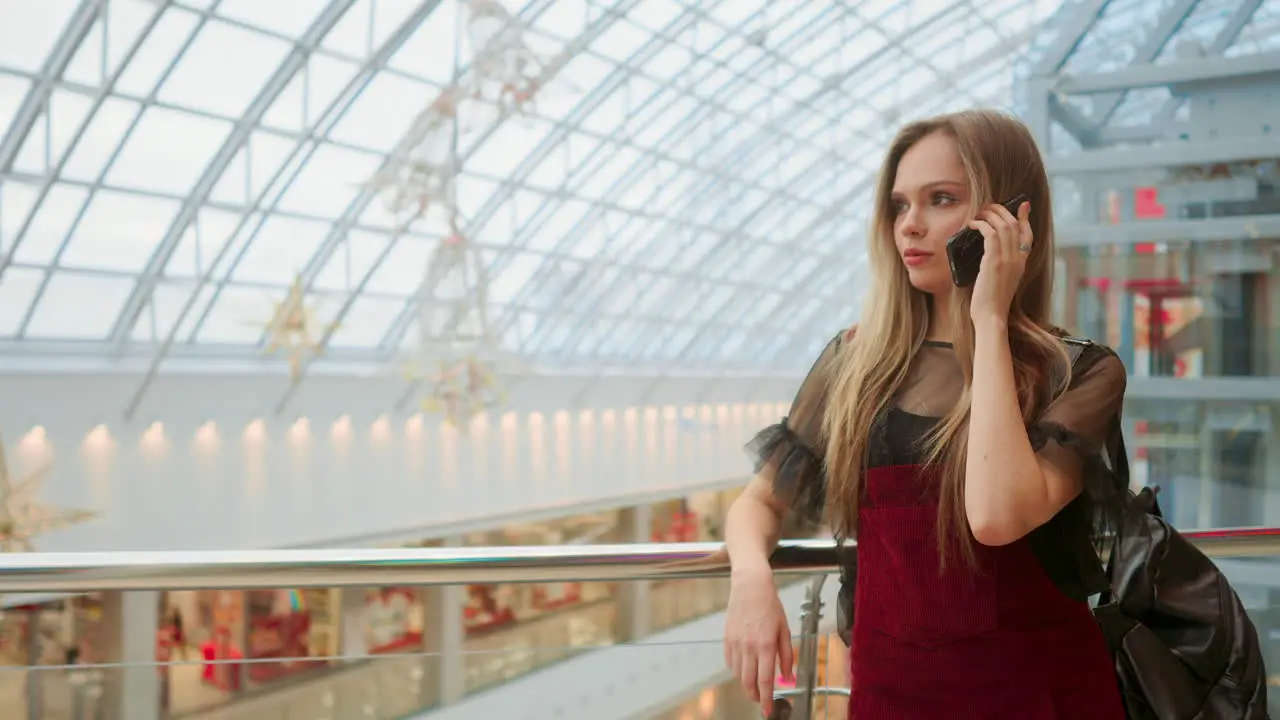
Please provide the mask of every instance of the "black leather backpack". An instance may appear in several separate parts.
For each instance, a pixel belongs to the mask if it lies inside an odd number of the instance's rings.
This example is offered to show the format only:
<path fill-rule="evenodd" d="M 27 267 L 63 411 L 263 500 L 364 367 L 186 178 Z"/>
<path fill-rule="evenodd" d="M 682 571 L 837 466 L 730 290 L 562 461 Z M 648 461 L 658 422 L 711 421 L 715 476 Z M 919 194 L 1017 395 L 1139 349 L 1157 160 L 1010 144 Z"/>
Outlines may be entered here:
<path fill-rule="evenodd" d="M 1164 519 L 1157 501 L 1157 489 L 1145 488 L 1133 496 L 1126 490 L 1105 569 L 1109 589 L 1102 593 L 1093 612 L 1113 653 L 1119 683 L 1129 720 L 1267 720 L 1267 677 L 1257 631 L 1240 600 L 1218 567 Z M 1129 467 L 1122 435 L 1118 439 L 1109 459 L 1118 482 L 1128 485 Z M 1091 342 L 1064 338 L 1073 365 Z"/>
<path fill-rule="evenodd" d="M 1094 612 L 1114 655 L 1119 683 L 1129 720 L 1265 720 L 1269 717 L 1267 705 L 1267 678 L 1257 631 L 1236 593 L 1214 563 L 1163 519 L 1153 490 L 1146 487 L 1129 502 L 1117 532 L 1106 567 L 1112 590 L 1103 594 Z"/>

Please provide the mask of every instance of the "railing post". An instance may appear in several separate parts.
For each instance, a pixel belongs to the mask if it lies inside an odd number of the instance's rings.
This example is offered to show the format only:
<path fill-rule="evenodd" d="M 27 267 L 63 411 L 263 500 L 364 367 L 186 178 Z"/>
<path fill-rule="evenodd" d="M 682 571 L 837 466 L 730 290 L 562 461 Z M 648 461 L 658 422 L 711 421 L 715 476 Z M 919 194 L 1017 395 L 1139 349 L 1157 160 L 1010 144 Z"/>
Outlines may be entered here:
<path fill-rule="evenodd" d="M 801 690 L 799 701 L 793 709 L 792 720 L 809 720 L 813 717 L 815 694 L 818 676 L 818 661 L 819 639 L 818 635 L 822 617 L 822 604 L 821 594 L 827 575 L 819 575 L 814 577 L 806 591 L 806 598 L 802 606 L 800 627 L 801 635 L 796 674 L 797 688 Z"/>

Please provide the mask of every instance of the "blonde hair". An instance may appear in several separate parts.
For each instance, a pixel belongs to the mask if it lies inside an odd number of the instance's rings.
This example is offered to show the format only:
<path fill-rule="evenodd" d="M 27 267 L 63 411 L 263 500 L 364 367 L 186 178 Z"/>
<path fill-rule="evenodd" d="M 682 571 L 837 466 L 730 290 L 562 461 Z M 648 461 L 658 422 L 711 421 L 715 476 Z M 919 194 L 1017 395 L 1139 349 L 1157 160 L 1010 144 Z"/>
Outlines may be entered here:
<path fill-rule="evenodd" d="M 1015 118 L 995 111 L 970 110 L 907 124 L 893 140 L 879 174 L 868 244 L 874 284 L 854 341 L 843 345 L 835 365 L 822 427 L 827 443 L 827 516 L 838 540 L 856 536 L 859 504 L 868 460 L 868 438 L 874 421 L 890 407 L 929 328 L 929 296 L 913 287 L 896 250 L 891 195 L 898 165 L 906 151 L 925 137 L 941 131 L 954 139 L 964 166 L 975 212 L 984 204 L 1006 201 L 1022 192 L 1029 195 L 1034 242 L 1008 320 L 1017 391 L 1024 418 L 1030 422 L 1069 381 L 1069 362 L 1058 332 L 1050 323 L 1054 252 L 1050 188 L 1041 155 L 1028 128 Z M 958 402 L 926 440 L 925 464 L 937 470 L 941 486 L 937 524 L 939 548 L 944 564 L 953 538 L 967 562 L 975 561 L 974 541 L 967 522 L 964 505 L 965 466 L 975 333 L 968 314 L 972 288 L 954 288 L 950 310 L 951 338 L 965 383 Z M 1056 361 L 1063 371 L 1057 388 L 1047 388 L 1050 369 Z"/>

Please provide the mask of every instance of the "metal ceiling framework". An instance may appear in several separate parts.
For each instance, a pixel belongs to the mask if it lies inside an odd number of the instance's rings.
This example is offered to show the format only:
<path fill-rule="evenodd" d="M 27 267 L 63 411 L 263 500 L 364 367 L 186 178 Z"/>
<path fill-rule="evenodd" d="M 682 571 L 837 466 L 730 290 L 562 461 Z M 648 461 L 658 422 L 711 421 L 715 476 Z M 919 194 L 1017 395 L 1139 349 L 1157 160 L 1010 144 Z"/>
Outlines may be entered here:
<path fill-rule="evenodd" d="M 1185 102 L 1167 87 L 1179 81 L 1180 52 L 1214 58 L 1255 59 L 1275 68 L 1274 52 L 1280 47 L 1280 5 L 1264 0 L 1166 0 L 1144 3 L 1137 0 L 1085 0 L 1076 10 L 1072 25 L 1038 61 L 1032 74 L 1048 117 L 1039 117 L 1041 135 L 1052 137 L 1043 123 L 1050 118 L 1071 137 L 1066 144 L 1086 149 L 1121 143 L 1149 143 L 1178 138 L 1181 132 L 1175 117 Z M 1153 81 L 1133 75 L 1146 70 L 1164 74 Z M 1229 69 L 1204 74 L 1204 78 L 1228 77 Z M 1109 91 L 1100 91 L 1101 83 L 1110 83 Z"/>
<path fill-rule="evenodd" d="M 1180 89 L 1209 81 L 1227 84 L 1280 76 L 1280 3 L 1276 0 L 1164 0 L 1153 4 L 1134 0 L 1089 0 L 1079 3 L 1069 32 L 1055 39 L 1031 68 L 1024 83 L 1025 115 L 1048 155 L 1049 172 L 1055 179 L 1059 247 L 1156 242 L 1223 240 L 1280 237 L 1280 217 L 1262 214 L 1190 219 L 1144 220 L 1140 227 L 1098 225 L 1094 208 L 1085 199 L 1116 183 L 1135 182 L 1176 166 L 1199 166 L 1280 158 L 1280 136 L 1264 134 L 1245 137 L 1207 138 L 1193 131 L 1189 120 L 1190 100 Z"/>
<path fill-rule="evenodd" d="M 973 104 L 1018 108 L 1059 153 L 1167 137 L 1176 130 L 1180 102 L 1164 88 L 1119 86 L 1086 96 L 1064 92 L 1102 73 L 1173 62 L 1177 43 L 1194 38 L 1213 56 L 1237 57 L 1276 51 L 1280 0 L 1080 0 L 1063 6 L 1044 0 L 924 1 L 529 0 L 517 11 L 565 86 L 540 99 L 531 117 L 496 117 L 463 139 L 459 202 L 466 231 L 483 249 L 496 288 L 493 312 L 503 348 L 546 366 L 676 373 L 685 368 L 734 372 L 793 370 L 807 364 L 836 324 L 852 317 L 863 273 L 860 245 L 873 175 L 889 135 L 904 120 Z M 453 56 L 451 34 L 460 0 L 322 0 L 285 6 L 240 0 L 51 0 L 25 7 L 0 32 L 0 195 L 0 353 L 63 356 L 143 370 L 274 367 L 259 355 L 263 336 L 251 323 L 299 272 L 313 299 L 342 321 L 314 372 L 364 371 L 392 360 L 411 333 L 416 285 L 429 245 L 444 230 L 425 220 L 398 234 L 367 180 L 418 141 L 410 135 L 384 136 L 427 104 L 447 81 L 431 61 Z M 174 86 L 208 74 L 209 49 L 231 52 L 228 36 L 252 39 L 279 57 L 234 112 L 180 97 Z M 196 170 L 179 191 L 136 181 L 168 162 L 137 149 L 181 126 L 163 118 L 185 118 L 222 131 L 190 140 L 209 149 L 206 159 L 175 158 Z M 123 197 L 156 217 L 113 216 L 98 206 Z M 79 237 L 87 232 L 100 241 L 123 238 L 120 254 Z M 89 174 L 81 155 L 106 156 Z M 296 127 L 272 118 L 297 114 Z"/>

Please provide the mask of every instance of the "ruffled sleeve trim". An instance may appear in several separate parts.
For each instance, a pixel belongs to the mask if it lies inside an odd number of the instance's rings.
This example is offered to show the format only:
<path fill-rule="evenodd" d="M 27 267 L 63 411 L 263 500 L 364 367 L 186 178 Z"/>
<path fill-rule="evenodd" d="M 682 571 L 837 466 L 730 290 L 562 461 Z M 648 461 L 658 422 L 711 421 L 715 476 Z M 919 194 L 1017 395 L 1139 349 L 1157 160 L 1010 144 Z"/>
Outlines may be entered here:
<path fill-rule="evenodd" d="M 771 468 L 774 494 L 792 509 L 799 519 L 807 523 L 816 523 L 820 521 L 825 507 L 825 483 L 821 458 L 799 438 L 788 426 L 786 417 L 781 422 L 762 429 L 745 446 L 746 452 L 754 458 L 756 474 Z"/>
<path fill-rule="evenodd" d="M 1082 494 L 1058 516 L 1032 535 L 1032 543 L 1054 582 L 1068 595 L 1081 600 L 1107 590 L 1110 585 L 1098 554 L 1102 547 L 1102 540 L 1118 527 L 1130 496 L 1128 463 L 1118 427 L 1108 443 L 1101 446 L 1057 423 L 1041 422 L 1028 428 L 1029 440 L 1037 452 L 1053 447 L 1068 449 L 1078 454 L 1082 460 Z"/>
<path fill-rule="evenodd" d="M 1057 423 L 1041 422 L 1030 427 L 1028 435 L 1034 450 L 1039 453 L 1051 442 L 1061 447 L 1073 450 L 1085 461 L 1082 476 L 1083 494 L 1100 507 L 1110 507 L 1114 509 L 1121 509 L 1129 494 L 1129 474 L 1123 446 L 1112 448 L 1099 445 Z"/>

